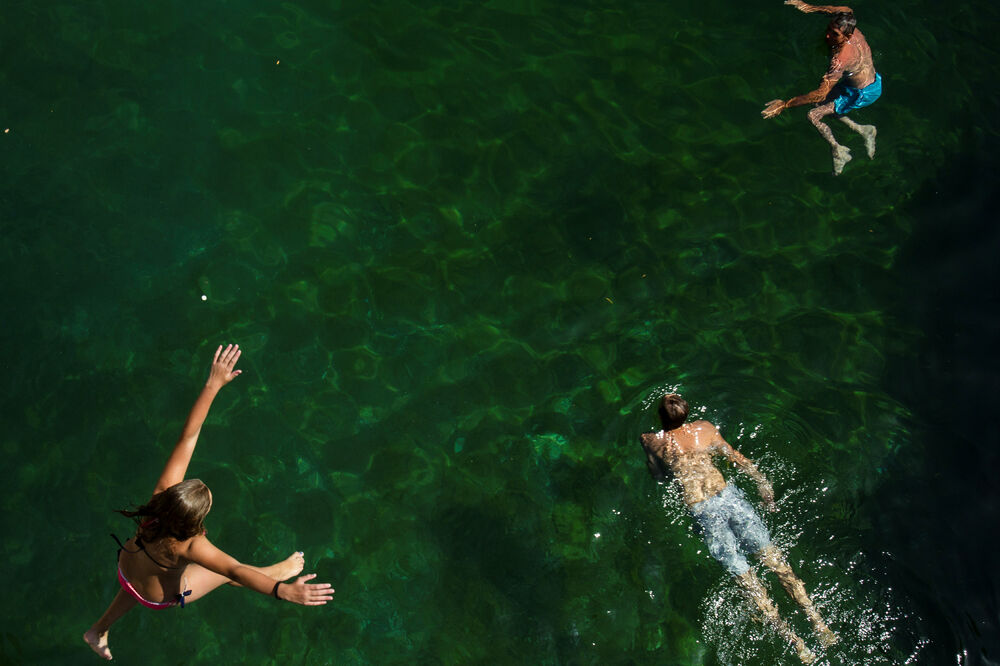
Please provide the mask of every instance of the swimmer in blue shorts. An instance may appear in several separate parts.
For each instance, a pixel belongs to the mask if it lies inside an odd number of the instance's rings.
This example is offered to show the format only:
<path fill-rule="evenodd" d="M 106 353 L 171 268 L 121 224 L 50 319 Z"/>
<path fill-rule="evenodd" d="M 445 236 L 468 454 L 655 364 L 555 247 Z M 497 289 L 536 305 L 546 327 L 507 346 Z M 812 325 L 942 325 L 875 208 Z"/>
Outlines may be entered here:
<path fill-rule="evenodd" d="M 787 100 L 771 100 L 762 112 L 764 119 L 773 118 L 787 108 L 813 103 L 818 104 L 808 113 L 808 118 L 833 149 L 834 175 L 839 175 L 851 157 L 850 150 L 836 141 L 831 130 L 821 119 L 832 114 L 863 137 L 868 156 L 873 160 L 875 152 L 876 127 L 872 125 L 861 125 L 848 118 L 845 114 L 872 104 L 881 96 L 883 79 L 875 71 L 870 48 L 860 30 L 856 30 L 856 20 L 850 6 L 812 6 L 800 0 L 785 0 L 785 4 L 791 5 L 806 13 L 822 12 L 833 15 L 826 32 L 826 39 L 831 51 L 831 62 L 829 70 L 816 90 Z"/>
<path fill-rule="evenodd" d="M 711 555 L 733 574 L 767 621 L 781 636 L 792 644 L 803 662 L 810 663 L 816 657 L 780 616 L 762 583 L 748 564 L 747 555 L 753 554 L 769 569 L 774 572 L 787 592 L 804 611 L 823 644 L 829 646 L 839 640 L 824 622 L 807 594 L 804 585 L 791 568 L 782 552 L 772 544 L 766 526 L 740 490 L 727 482 L 712 461 L 713 456 L 720 455 L 736 465 L 756 482 L 765 506 L 770 512 L 776 510 L 772 486 L 755 465 L 725 441 L 716 427 L 707 421 L 687 422 L 688 404 L 679 394 L 668 394 L 662 398 L 658 409 L 662 427 L 659 432 L 642 434 L 640 438 L 650 472 L 658 481 L 666 481 L 669 474 L 680 484 L 684 500 L 698 525 Z"/>

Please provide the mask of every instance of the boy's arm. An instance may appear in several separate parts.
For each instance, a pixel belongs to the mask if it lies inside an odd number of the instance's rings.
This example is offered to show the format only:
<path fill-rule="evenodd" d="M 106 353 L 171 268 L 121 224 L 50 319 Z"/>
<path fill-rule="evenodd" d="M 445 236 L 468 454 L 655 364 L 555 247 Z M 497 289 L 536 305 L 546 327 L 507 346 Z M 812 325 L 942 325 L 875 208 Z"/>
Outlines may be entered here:
<path fill-rule="evenodd" d="M 774 495 L 772 486 L 766 478 L 753 463 L 753 462 L 741 454 L 722 438 L 717 428 L 713 444 L 726 459 L 735 464 L 755 482 L 766 507 L 771 511 L 777 510 L 774 501 Z"/>
<path fill-rule="evenodd" d="M 238 345 L 229 344 L 224 351 L 221 345 L 217 348 L 206 384 L 191 410 L 181 435 L 154 489 L 153 496 L 184 480 L 188 466 L 196 446 L 200 431 L 215 397 L 220 389 L 242 372 L 233 369 L 241 354 Z"/>
<path fill-rule="evenodd" d="M 844 13 L 848 13 L 853 14 L 853 10 L 849 7 L 843 6 L 832 6 L 810 5 L 800 0 L 785 0 L 784 4 L 793 6 L 805 13 L 814 13 L 818 12 L 831 14 Z"/>

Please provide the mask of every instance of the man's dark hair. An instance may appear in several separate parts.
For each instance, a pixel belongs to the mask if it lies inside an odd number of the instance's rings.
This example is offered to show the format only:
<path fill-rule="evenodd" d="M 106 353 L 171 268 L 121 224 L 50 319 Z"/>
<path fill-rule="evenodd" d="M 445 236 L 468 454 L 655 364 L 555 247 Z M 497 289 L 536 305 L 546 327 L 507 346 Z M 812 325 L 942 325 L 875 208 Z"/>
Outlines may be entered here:
<path fill-rule="evenodd" d="M 856 21 L 855 16 L 851 13 L 842 12 L 834 15 L 833 16 L 830 22 L 830 26 L 836 29 L 843 34 L 846 38 L 850 38 L 856 27 Z"/>
<path fill-rule="evenodd" d="M 679 427 L 684 423 L 687 418 L 689 411 L 688 403 L 678 394 L 667 394 L 661 400 L 658 409 L 661 422 L 665 430 L 671 430 Z"/>

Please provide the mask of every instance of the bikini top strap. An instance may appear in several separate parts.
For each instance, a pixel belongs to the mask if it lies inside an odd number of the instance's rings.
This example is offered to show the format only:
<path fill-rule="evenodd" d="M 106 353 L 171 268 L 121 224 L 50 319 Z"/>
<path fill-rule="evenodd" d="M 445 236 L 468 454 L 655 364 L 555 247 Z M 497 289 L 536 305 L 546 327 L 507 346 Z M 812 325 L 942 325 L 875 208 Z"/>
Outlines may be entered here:
<path fill-rule="evenodd" d="M 109 534 L 119 546 L 118 550 L 116 554 L 116 562 L 120 557 L 120 553 L 124 550 L 129 553 L 125 548 L 123 543 L 120 540 L 115 534 Z"/>

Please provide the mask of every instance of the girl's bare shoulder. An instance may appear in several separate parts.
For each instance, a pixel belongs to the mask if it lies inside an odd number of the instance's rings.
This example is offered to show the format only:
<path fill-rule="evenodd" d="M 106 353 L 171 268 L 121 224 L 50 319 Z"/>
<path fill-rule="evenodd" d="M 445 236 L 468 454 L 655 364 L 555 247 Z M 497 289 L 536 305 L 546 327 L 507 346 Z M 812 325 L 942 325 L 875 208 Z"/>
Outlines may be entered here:
<path fill-rule="evenodd" d="M 175 555 L 187 558 L 192 549 L 200 542 L 209 543 L 205 532 L 202 533 L 184 540 L 175 542 L 172 549 Z"/>

